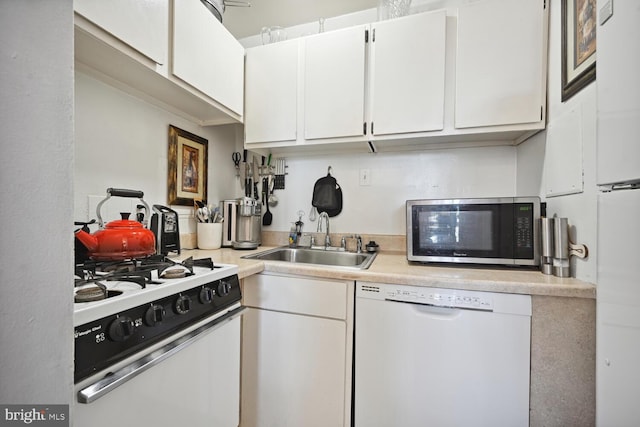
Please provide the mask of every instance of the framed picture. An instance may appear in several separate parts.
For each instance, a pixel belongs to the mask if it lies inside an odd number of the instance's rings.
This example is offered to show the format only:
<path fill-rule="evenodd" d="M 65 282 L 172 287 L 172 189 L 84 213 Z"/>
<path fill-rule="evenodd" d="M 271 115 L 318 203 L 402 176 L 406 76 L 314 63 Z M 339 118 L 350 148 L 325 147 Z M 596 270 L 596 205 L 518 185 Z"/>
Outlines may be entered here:
<path fill-rule="evenodd" d="M 596 27 L 597 23 L 596 0 L 562 0 L 561 6 L 562 24 L 562 102 L 566 101 L 595 79 L 596 75 Z"/>
<path fill-rule="evenodd" d="M 170 125 L 169 130 L 168 161 L 168 205 L 186 205 L 193 206 L 195 200 L 202 200 L 207 198 L 208 141 L 205 139 L 186 131 Z"/>

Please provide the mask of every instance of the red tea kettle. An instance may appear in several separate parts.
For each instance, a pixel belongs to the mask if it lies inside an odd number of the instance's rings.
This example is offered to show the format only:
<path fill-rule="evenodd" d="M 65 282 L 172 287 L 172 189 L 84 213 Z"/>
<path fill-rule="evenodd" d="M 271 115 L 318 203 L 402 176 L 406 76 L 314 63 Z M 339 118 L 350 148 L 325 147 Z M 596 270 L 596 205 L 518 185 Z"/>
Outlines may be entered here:
<path fill-rule="evenodd" d="M 146 211 L 149 212 L 148 204 L 143 199 L 143 192 L 132 190 L 108 188 L 107 197 L 97 204 L 96 211 L 100 229 L 91 235 L 81 229 L 75 232 L 76 237 L 88 250 L 89 257 L 95 260 L 121 260 L 145 257 L 154 254 L 156 250 L 155 237 L 152 231 L 146 228 L 147 219 L 143 219 L 142 223 L 128 219 L 130 213 L 121 213 L 122 219 L 109 222 L 105 227 L 100 211 L 103 204 L 113 196 L 139 198 L 142 204 L 146 207 Z"/>

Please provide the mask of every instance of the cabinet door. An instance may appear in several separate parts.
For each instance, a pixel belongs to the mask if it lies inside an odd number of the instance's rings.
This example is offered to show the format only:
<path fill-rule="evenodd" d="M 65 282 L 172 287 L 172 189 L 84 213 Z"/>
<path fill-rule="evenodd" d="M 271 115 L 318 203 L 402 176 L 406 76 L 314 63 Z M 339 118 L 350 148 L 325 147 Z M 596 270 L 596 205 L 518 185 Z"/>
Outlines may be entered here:
<path fill-rule="evenodd" d="M 344 321 L 256 309 L 246 309 L 243 318 L 243 327 L 241 421 L 242 427 L 344 427 L 345 422 L 346 326 Z"/>
<path fill-rule="evenodd" d="M 245 142 L 250 143 L 283 141 L 292 141 L 296 139 L 297 121 L 298 65 L 298 56 L 299 40 L 292 40 L 248 49 L 246 53 L 246 61 L 245 88 L 246 92 L 245 105 Z"/>
<path fill-rule="evenodd" d="M 637 71 L 640 67 L 640 10 L 637 2 L 626 2 L 620 1 L 615 3 L 613 16 L 602 25 L 597 26 L 597 96 L 597 153 L 597 184 L 608 184 L 636 180 L 640 178 L 640 145 L 636 136 L 640 134 L 640 87 Z M 599 0 L 597 10 L 612 4 Z"/>
<path fill-rule="evenodd" d="M 330 32 L 308 37 L 305 42 L 304 92 L 305 120 L 305 139 L 359 136 L 364 134 L 365 48 L 365 34 L 366 26 L 358 26 L 342 30 Z"/>
<path fill-rule="evenodd" d="M 113 0 L 109 1 L 99 0 L 74 0 L 74 11 L 92 22 L 154 61 L 159 64 L 164 64 L 166 60 L 168 43 L 168 15 L 169 11 L 168 0 Z"/>
<path fill-rule="evenodd" d="M 465 5 L 459 8 L 458 21 L 456 69 L 455 128 L 461 128 L 539 122 L 542 114 L 545 55 L 544 36 L 544 2 L 536 0 L 486 0 Z"/>
<path fill-rule="evenodd" d="M 373 133 L 377 135 L 438 130 L 443 130 L 444 113 L 446 11 L 442 10 L 437 12 L 417 14 L 394 20 L 380 22 L 373 25 L 372 48 L 372 93 L 371 91 Z"/>
<path fill-rule="evenodd" d="M 236 113 L 242 116 L 243 110 L 244 62 L 244 48 L 206 8 L 199 0 L 181 0 L 173 2 L 173 74 Z"/>

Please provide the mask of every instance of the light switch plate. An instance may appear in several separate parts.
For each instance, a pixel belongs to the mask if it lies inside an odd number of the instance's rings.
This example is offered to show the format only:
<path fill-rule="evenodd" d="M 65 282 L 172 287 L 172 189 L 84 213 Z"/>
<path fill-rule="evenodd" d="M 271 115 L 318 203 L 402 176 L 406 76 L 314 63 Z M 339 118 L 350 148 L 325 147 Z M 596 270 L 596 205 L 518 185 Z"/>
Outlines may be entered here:
<path fill-rule="evenodd" d="M 360 169 L 360 186 L 370 186 L 371 184 L 370 169 Z"/>

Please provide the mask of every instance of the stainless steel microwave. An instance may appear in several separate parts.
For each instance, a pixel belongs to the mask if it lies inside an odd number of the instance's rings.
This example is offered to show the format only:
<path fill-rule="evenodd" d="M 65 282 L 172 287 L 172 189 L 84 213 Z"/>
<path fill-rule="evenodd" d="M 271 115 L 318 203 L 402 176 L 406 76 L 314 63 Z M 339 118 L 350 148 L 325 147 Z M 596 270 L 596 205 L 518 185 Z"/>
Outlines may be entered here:
<path fill-rule="evenodd" d="M 539 264 L 539 233 L 540 201 L 539 197 L 451 199 L 410 200 L 406 201 L 407 255 L 408 261 L 429 262 L 492 264 L 534 266 Z"/>

